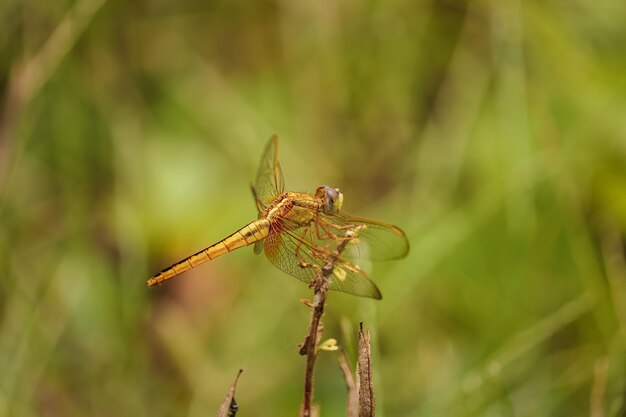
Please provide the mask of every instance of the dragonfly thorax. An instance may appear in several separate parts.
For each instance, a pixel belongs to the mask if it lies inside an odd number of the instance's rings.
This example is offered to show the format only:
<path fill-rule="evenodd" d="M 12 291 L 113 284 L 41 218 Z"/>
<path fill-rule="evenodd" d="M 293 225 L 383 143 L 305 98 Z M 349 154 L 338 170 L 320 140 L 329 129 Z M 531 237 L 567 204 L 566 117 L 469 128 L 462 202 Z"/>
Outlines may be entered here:
<path fill-rule="evenodd" d="M 272 201 L 265 211 L 261 213 L 261 218 L 266 218 L 271 221 L 282 220 L 287 220 L 288 222 L 282 222 L 285 227 L 299 227 L 307 225 L 315 218 L 315 214 L 323 207 L 321 202 L 317 201 L 314 197 L 309 194 L 292 192 L 287 192 L 279 195 Z"/>

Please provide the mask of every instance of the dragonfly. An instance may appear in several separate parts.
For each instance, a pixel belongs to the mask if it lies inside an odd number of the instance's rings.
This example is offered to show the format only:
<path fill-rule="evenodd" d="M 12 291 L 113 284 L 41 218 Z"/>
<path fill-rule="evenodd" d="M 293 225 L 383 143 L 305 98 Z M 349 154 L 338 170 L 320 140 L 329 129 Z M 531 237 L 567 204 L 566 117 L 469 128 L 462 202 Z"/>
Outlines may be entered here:
<path fill-rule="evenodd" d="M 409 243 L 405 233 L 398 227 L 372 219 L 351 215 L 342 210 L 343 195 L 340 189 L 325 185 L 318 187 L 314 193 L 285 192 L 284 177 L 278 157 L 278 136 L 272 136 L 266 145 L 252 190 L 258 211 L 258 218 L 216 243 L 168 267 L 148 280 L 147 286 L 156 286 L 193 268 L 239 248 L 254 244 L 254 253 L 264 252 L 268 260 L 280 270 L 302 281 L 311 285 L 331 258 L 333 270 L 329 278 L 329 289 L 368 298 L 382 299 L 380 290 L 357 263 L 362 260 L 371 261 L 395 260 L 405 257 L 409 250 Z M 337 251 L 338 246 L 342 248 L 341 253 Z"/>

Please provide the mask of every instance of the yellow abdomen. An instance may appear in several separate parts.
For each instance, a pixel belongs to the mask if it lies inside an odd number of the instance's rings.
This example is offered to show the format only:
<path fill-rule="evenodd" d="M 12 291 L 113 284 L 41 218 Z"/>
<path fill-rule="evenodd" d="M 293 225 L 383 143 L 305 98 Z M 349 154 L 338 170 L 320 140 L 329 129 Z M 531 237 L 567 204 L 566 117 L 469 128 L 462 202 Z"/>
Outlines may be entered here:
<path fill-rule="evenodd" d="M 165 269 L 147 281 L 147 286 L 156 286 L 174 277 L 199 265 L 231 251 L 254 243 L 267 237 L 270 229 L 270 221 L 267 219 L 260 219 L 245 226 L 221 241 L 212 245 Z"/>

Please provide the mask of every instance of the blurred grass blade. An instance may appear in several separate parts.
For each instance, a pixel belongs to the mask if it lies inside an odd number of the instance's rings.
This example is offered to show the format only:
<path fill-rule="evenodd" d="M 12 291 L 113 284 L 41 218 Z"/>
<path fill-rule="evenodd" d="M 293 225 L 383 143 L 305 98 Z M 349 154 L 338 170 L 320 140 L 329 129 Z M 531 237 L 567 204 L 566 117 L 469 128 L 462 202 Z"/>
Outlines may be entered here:
<path fill-rule="evenodd" d="M 594 367 L 594 373 L 591 391 L 590 404 L 591 409 L 590 412 L 591 417 L 603 417 L 606 415 L 604 407 L 604 399 L 606 392 L 608 375 L 609 365 L 609 361 L 607 357 L 602 357 L 597 360 Z"/>
<path fill-rule="evenodd" d="M 591 293 L 586 293 L 581 296 L 567 303 L 558 310 L 529 328 L 515 335 L 512 339 L 505 343 L 501 351 L 493 356 L 482 369 L 471 373 L 466 377 L 463 385 L 466 393 L 473 393 L 481 387 L 485 382 L 490 380 L 502 373 L 504 369 L 526 354 L 532 349 L 543 343 L 567 326 L 579 319 L 585 314 L 592 310 L 596 303 Z"/>
<path fill-rule="evenodd" d="M 90 23 L 97 12 L 106 0 L 84 0 L 75 3 L 68 11 L 63 19 L 37 53 L 31 58 L 17 64 L 12 65 L 4 98 L 0 95 L 1 110 L 0 119 L 0 185 L 1 185 L 11 162 L 10 158 L 13 153 L 12 144 L 14 140 L 14 131 L 20 115 L 27 104 L 47 82 L 64 58 L 71 50 Z"/>
<path fill-rule="evenodd" d="M 233 417 L 237 414 L 238 406 L 234 397 L 238 380 L 243 371 L 244 370 L 240 369 L 231 385 L 227 394 L 225 398 L 218 411 L 217 417 Z"/>

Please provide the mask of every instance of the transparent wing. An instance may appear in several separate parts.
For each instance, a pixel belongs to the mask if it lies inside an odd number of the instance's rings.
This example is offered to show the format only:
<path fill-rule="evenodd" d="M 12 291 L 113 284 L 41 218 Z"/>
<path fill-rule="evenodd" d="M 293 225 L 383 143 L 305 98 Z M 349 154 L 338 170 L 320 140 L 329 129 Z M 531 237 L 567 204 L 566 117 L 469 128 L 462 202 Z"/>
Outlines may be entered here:
<path fill-rule="evenodd" d="M 260 219 L 260 216 L 266 205 L 259 201 L 259 197 L 258 196 L 254 185 L 251 185 L 251 189 L 253 196 L 256 207 L 257 205 L 257 209 L 259 216 L 258 216 Z"/>
<path fill-rule="evenodd" d="M 265 206 L 276 196 L 280 194 L 284 191 L 284 179 L 281 167 L 278 158 L 278 138 L 275 134 L 270 139 L 263 153 L 257 175 L 253 191 L 258 202 Z"/>
<path fill-rule="evenodd" d="M 293 276 L 306 283 L 311 283 L 321 271 L 325 261 L 330 254 L 326 248 L 313 246 L 311 242 L 307 240 L 313 232 L 309 226 L 293 231 L 273 231 L 265 240 L 264 247 L 267 258 L 279 269 Z M 334 271 L 331 277 L 330 289 L 368 298 L 381 299 L 381 294 L 376 286 L 358 266 L 338 256 L 334 263 Z"/>
<path fill-rule="evenodd" d="M 408 254 L 409 248 L 408 240 L 404 232 L 395 226 L 374 220 L 350 215 L 342 211 L 336 212 L 320 212 L 317 220 L 313 225 L 315 232 L 311 238 L 313 245 L 322 246 L 331 241 L 342 238 L 348 230 L 352 230 L 355 234 L 342 254 L 343 257 L 355 259 L 366 259 L 374 261 L 390 260 L 403 258 Z"/>

